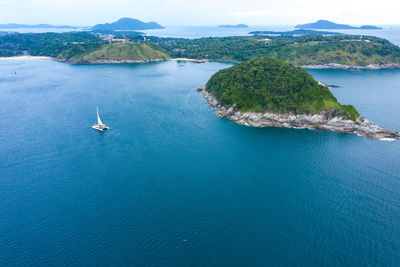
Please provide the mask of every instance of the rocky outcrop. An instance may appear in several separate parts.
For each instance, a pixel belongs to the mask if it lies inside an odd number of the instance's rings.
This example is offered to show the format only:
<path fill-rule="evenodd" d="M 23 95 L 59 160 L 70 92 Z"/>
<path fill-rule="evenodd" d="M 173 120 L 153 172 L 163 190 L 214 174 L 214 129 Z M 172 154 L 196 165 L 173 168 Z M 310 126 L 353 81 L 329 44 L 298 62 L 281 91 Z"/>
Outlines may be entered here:
<path fill-rule="evenodd" d="M 313 64 L 301 66 L 301 68 L 308 69 L 337 69 L 358 70 L 367 70 L 388 69 L 393 69 L 400 68 L 400 63 L 391 63 L 371 64 L 363 66 L 351 65 L 346 65 L 334 63 L 330 63 L 328 64 Z"/>
<path fill-rule="evenodd" d="M 264 127 L 268 126 L 286 128 L 305 128 L 318 129 L 355 134 L 369 138 L 384 140 L 393 139 L 400 139 L 400 133 L 395 131 L 387 130 L 379 127 L 370 121 L 360 116 L 354 121 L 339 116 L 335 116 L 335 112 L 322 112 L 319 114 L 305 114 L 297 115 L 289 113 L 287 114 L 282 114 L 270 112 L 261 113 L 249 112 L 243 112 L 238 111 L 236 105 L 229 108 L 227 108 L 221 105 L 216 98 L 203 87 L 198 89 L 208 101 L 208 104 L 214 108 L 220 118 L 227 118 L 241 125 L 249 125 L 255 127 Z"/>

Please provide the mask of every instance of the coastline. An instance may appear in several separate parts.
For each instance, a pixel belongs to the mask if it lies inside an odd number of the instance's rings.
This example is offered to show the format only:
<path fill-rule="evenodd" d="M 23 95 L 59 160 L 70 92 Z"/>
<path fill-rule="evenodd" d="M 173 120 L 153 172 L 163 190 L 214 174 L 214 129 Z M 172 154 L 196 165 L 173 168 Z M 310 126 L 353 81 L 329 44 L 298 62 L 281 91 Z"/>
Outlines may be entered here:
<path fill-rule="evenodd" d="M 301 68 L 306 69 L 334 69 L 355 70 L 369 70 L 390 69 L 399 69 L 400 67 L 400 63 L 389 63 L 375 64 L 371 64 L 363 66 L 353 65 L 348 65 L 333 63 L 329 63 L 327 64 L 312 64 L 300 66 Z"/>
<path fill-rule="evenodd" d="M 400 133 L 398 132 L 381 128 L 372 122 L 360 116 L 354 121 L 337 116 L 333 116 L 330 114 L 323 112 L 319 114 L 303 114 L 297 115 L 289 113 L 284 114 L 269 112 L 260 113 L 252 112 L 243 112 L 238 111 L 236 105 L 229 108 L 222 106 L 214 96 L 205 89 L 205 86 L 197 89 L 198 91 L 202 93 L 210 106 L 214 108 L 219 118 L 226 118 L 231 120 L 240 125 L 247 125 L 255 127 L 268 127 L 291 128 L 295 128 L 300 129 L 304 128 L 325 130 L 359 135 L 368 138 L 382 140 L 391 140 L 400 139 Z"/>
<path fill-rule="evenodd" d="M 173 61 L 183 61 L 195 63 L 216 62 L 235 63 L 241 63 L 239 62 L 230 61 L 218 60 L 199 59 L 183 58 L 169 58 L 161 59 L 139 60 L 83 60 L 71 61 L 67 59 L 63 58 L 51 58 L 59 62 L 67 63 L 72 64 L 112 64 L 133 63 L 148 63 L 152 62 Z"/>
<path fill-rule="evenodd" d="M 168 61 L 184 61 L 196 63 L 215 62 L 231 63 L 236 64 L 241 63 L 233 60 L 224 60 L 202 59 L 180 58 L 151 59 L 149 60 L 83 60 L 71 61 L 67 59 L 63 58 L 59 58 L 46 56 L 36 56 L 24 55 L 22 56 L 0 57 L 0 60 L 8 60 L 19 59 L 23 60 L 44 59 L 51 59 L 60 62 L 72 64 L 113 64 L 136 63 L 146 63 Z M 296 66 L 305 69 L 332 69 L 355 70 L 368 70 L 391 69 L 400 69 L 400 63 L 393 63 L 371 64 L 363 66 L 353 65 L 348 65 L 333 63 L 329 63 L 327 64 L 311 64 L 299 66 Z"/>
<path fill-rule="evenodd" d="M 207 62 L 210 60 L 204 59 L 198 59 L 182 58 L 171 58 L 168 60 L 173 61 L 185 61 L 197 63 L 202 63 Z"/>
<path fill-rule="evenodd" d="M 92 61 L 87 60 L 69 61 L 69 60 L 53 58 L 49 57 L 32 57 L 35 58 L 42 58 L 53 59 L 57 61 L 62 62 L 73 64 L 112 64 L 135 63 L 148 63 L 152 62 L 173 61 L 183 61 L 195 63 L 217 62 L 224 63 L 229 63 L 238 64 L 242 62 L 227 60 L 218 60 L 202 59 L 180 58 L 155 59 L 147 60 L 90 60 Z M 304 69 L 331 69 L 354 70 L 369 70 L 392 69 L 400 69 L 400 63 L 374 64 L 370 64 L 365 66 L 351 65 L 346 65 L 334 63 L 327 64 L 322 64 L 298 66 Z M 20 56 L 15 58 L 21 58 Z"/>
<path fill-rule="evenodd" d="M 156 62 L 167 61 L 170 59 L 161 59 L 141 60 L 83 60 L 71 61 L 64 58 L 52 58 L 55 60 L 59 62 L 71 64 L 115 64 L 134 63 L 147 63 Z"/>
<path fill-rule="evenodd" d="M 52 57 L 44 56 L 34 56 L 24 55 L 22 56 L 18 56 L 4 57 L 0 57 L 0 60 L 12 60 L 21 59 L 25 60 L 42 59 L 53 59 Z"/>

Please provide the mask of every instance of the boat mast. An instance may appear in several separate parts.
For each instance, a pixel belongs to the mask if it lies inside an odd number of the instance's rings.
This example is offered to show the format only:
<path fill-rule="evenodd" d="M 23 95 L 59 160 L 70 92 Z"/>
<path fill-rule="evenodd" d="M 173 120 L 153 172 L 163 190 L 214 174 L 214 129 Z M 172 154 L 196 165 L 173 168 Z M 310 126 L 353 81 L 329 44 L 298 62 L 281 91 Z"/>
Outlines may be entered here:
<path fill-rule="evenodd" d="M 96 106 L 97 114 L 98 125 L 103 125 L 103 124 L 99 116 L 98 110 L 98 106 L 97 108 Z"/>

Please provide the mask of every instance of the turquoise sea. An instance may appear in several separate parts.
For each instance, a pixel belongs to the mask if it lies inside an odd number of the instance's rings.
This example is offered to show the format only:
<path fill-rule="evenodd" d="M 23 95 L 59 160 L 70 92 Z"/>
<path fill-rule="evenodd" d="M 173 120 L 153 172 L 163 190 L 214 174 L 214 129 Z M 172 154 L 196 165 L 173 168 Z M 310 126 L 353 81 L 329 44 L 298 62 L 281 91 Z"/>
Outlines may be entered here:
<path fill-rule="evenodd" d="M 219 119 L 196 89 L 205 83 L 212 74 L 231 65 L 211 62 L 202 64 L 167 62 L 144 64 L 100 65 L 70 65 L 49 60 L 0 60 L 0 266 L 315 266 L 398 266 L 400 262 L 400 141 L 386 142 L 345 134 L 304 129 L 254 128 L 239 125 L 224 119 Z M 400 131 L 400 70 L 362 71 L 314 70 L 310 72 L 316 79 L 343 86 L 332 91 L 342 103 L 352 103 L 365 116 L 383 127 Z M 101 134 L 90 127 L 96 123 L 96 106 L 102 119 L 112 129 Z"/>

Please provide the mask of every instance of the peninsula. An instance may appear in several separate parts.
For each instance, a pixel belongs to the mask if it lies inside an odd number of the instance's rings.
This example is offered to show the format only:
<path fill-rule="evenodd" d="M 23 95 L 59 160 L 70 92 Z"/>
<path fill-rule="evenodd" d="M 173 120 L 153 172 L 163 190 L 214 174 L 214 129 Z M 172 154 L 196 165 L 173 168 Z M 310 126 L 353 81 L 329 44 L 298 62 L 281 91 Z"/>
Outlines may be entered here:
<path fill-rule="evenodd" d="M 295 26 L 295 28 L 306 29 L 382 29 L 381 27 L 369 25 L 364 25 L 359 27 L 355 27 L 350 25 L 344 24 L 339 24 L 326 20 L 319 20 L 316 22 L 312 23 L 302 24 Z"/>
<path fill-rule="evenodd" d="M 311 77 L 306 71 L 279 60 L 270 58 L 264 58 L 247 61 L 227 69 L 221 70 L 212 76 L 205 86 L 200 89 L 210 105 L 215 109 L 219 117 L 232 120 L 239 124 L 244 124 L 256 127 L 270 126 L 288 128 L 311 128 L 355 134 L 373 139 L 400 139 L 400 134 L 394 131 L 383 129 L 361 116 L 353 106 L 340 104 L 327 87 L 320 84 Z"/>

